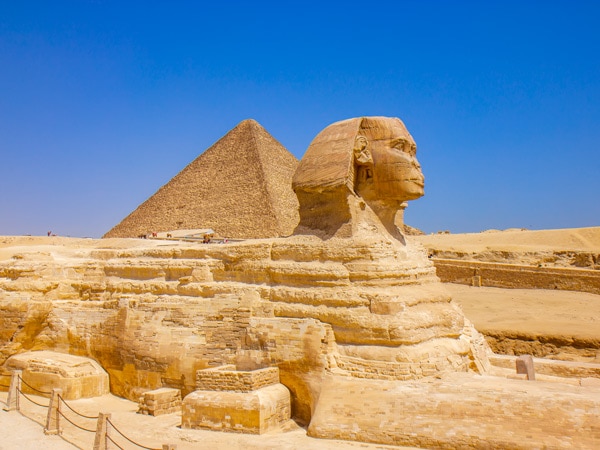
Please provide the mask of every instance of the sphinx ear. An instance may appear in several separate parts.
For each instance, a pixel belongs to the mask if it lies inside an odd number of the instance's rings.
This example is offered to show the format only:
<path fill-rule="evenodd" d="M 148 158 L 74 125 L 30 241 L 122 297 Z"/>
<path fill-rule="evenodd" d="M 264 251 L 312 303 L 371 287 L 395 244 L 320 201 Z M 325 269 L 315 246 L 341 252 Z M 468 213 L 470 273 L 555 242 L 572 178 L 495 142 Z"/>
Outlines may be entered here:
<path fill-rule="evenodd" d="M 369 150 L 369 142 L 365 136 L 359 135 L 355 138 L 354 153 L 355 176 L 354 181 L 355 192 L 357 192 L 360 185 L 362 185 L 366 182 L 372 181 L 373 173 L 373 161 L 371 153 Z"/>
<path fill-rule="evenodd" d="M 364 165 L 373 164 L 372 156 L 368 149 L 369 145 L 367 138 L 359 134 L 355 139 L 354 149 L 353 149 L 355 160 L 357 165 Z"/>

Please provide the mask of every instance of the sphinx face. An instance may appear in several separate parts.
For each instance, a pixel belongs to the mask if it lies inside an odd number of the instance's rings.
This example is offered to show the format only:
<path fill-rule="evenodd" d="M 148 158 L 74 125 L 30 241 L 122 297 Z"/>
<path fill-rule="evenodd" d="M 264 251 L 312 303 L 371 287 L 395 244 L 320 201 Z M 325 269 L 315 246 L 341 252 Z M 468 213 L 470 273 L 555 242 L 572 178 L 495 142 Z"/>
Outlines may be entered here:
<path fill-rule="evenodd" d="M 378 129 L 378 134 L 370 138 L 373 163 L 373 187 L 377 198 L 381 200 L 393 200 L 404 201 L 416 199 L 424 195 L 424 176 L 416 157 L 416 144 L 399 121 L 390 123 L 385 129 Z"/>

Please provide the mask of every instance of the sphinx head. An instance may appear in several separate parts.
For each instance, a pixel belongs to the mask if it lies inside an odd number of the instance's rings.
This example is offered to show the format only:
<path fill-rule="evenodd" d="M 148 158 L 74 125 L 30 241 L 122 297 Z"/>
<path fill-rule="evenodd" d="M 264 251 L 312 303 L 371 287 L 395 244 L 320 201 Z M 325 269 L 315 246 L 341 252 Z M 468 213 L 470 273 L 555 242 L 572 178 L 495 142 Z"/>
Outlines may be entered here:
<path fill-rule="evenodd" d="M 344 235 L 352 234 L 361 221 L 369 220 L 369 213 L 363 213 L 366 204 L 393 236 L 398 233 L 393 230 L 397 211 L 402 209 L 405 201 L 416 199 L 424 195 L 424 178 L 416 156 L 416 144 L 400 119 L 384 117 L 361 117 L 334 123 L 317 135 L 310 145 L 293 178 L 293 188 L 298 197 L 300 205 L 300 230 L 319 230 L 328 235 L 335 234 L 341 229 Z"/>
<path fill-rule="evenodd" d="M 414 200 L 424 195 L 424 177 L 416 157 L 416 144 L 400 119 L 394 118 L 376 117 L 372 118 L 366 117 L 361 120 L 358 134 L 355 139 L 354 156 L 354 190 L 356 194 L 370 201 L 391 202 Z"/>

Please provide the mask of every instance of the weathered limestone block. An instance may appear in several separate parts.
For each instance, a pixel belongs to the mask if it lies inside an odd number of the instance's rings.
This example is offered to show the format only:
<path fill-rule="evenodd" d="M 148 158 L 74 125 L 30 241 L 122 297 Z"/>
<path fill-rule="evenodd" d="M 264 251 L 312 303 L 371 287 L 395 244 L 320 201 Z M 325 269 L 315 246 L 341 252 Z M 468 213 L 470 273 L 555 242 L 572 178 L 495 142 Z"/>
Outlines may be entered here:
<path fill-rule="evenodd" d="M 199 389 L 184 398 L 182 410 L 182 427 L 259 434 L 279 428 L 291 418 L 290 391 L 279 382 L 279 371 L 276 367 L 247 371 L 236 371 L 234 365 L 228 365 L 197 372 L 197 382 Z"/>
<path fill-rule="evenodd" d="M 4 366 L 4 370 L 22 370 L 22 377 L 25 383 L 42 392 L 50 392 L 55 388 L 62 389 L 62 397 L 69 400 L 101 396 L 109 393 L 109 379 L 108 375 L 97 362 L 88 358 L 49 351 L 35 351 L 14 355 L 7 360 Z M 23 384 L 23 391 L 33 393 L 27 386 Z"/>
<path fill-rule="evenodd" d="M 600 412 L 600 385 L 583 387 L 557 383 L 532 382 L 460 373 L 454 373 L 425 382 L 419 381 L 404 382 L 381 380 L 356 379 L 331 375 L 324 379 L 320 398 L 308 430 L 310 436 L 321 438 L 350 440 L 422 448 L 457 449 L 516 449 L 523 450 L 535 448 L 578 449 L 597 449 L 600 442 L 600 430 L 597 425 Z"/>
<path fill-rule="evenodd" d="M 145 392 L 140 398 L 138 404 L 139 406 L 138 413 L 155 416 L 174 413 L 180 411 L 182 402 L 180 390 L 171 388 L 162 388 Z"/>

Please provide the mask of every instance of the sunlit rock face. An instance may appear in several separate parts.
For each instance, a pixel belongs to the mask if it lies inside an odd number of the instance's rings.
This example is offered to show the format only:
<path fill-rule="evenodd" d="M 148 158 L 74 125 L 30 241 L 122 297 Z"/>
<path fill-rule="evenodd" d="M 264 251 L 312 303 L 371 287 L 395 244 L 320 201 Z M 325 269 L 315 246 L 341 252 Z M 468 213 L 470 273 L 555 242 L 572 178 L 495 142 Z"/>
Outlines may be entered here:
<path fill-rule="evenodd" d="M 416 144 L 400 120 L 376 117 L 352 119 L 330 125 L 313 140 L 294 177 L 293 186 L 300 202 L 300 223 L 292 237 L 221 244 L 207 244 L 113 239 L 81 242 L 76 250 L 54 245 L 43 253 L 15 251 L 11 258 L 0 260 L 0 363 L 13 354 L 28 350 L 48 349 L 95 358 L 110 375 L 111 392 L 136 400 L 143 391 L 165 386 L 181 388 L 184 395 L 195 389 L 196 370 L 232 363 L 241 370 L 279 366 L 281 383 L 291 391 L 293 415 L 308 422 L 315 410 L 326 374 L 389 380 L 414 380 L 449 372 L 486 371 L 488 366 L 484 341 L 445 292 L 422 248 L 407 244 L 398 227 L 405 202 L 423 195 L 423 178 L 416 157 Z"/>

